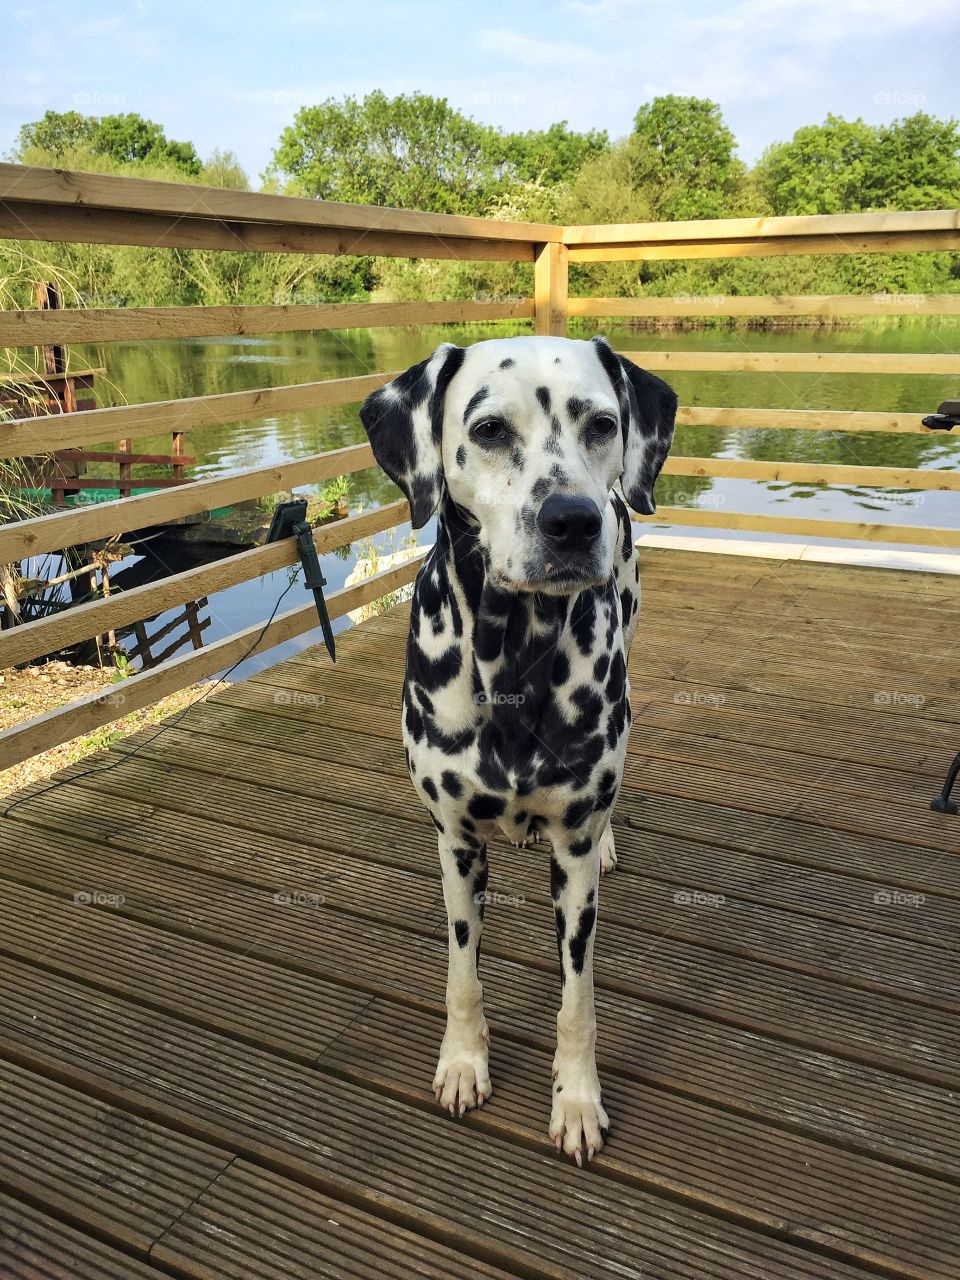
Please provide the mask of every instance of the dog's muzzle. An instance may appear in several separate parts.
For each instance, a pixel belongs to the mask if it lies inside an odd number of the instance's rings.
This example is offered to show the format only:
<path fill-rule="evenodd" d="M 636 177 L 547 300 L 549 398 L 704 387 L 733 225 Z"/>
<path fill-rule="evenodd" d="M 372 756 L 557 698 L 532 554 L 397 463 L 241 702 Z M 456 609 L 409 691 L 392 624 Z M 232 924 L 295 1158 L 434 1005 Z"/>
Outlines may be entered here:
<path fill-rule="evenodd" d="M 601 536 L 603 529 L 603 517 L 596 504 L 588 497 L 554 494 L 545 500 L 536 517 L 536 523 L 540 538 L 537 561 L 528 563 L 527 578 L 537 584 L 536 589 L 558 594 L 598 582 L 605 576 L 601 563 Z"/>

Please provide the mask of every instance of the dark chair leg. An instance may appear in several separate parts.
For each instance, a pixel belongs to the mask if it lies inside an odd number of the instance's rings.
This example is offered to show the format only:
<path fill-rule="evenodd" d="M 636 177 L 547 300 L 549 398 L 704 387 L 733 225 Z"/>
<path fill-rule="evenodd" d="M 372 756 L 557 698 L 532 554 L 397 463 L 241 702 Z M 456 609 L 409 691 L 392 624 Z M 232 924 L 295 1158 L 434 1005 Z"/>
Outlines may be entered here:
<path fill-rule="evenodd" d="M 954 784 L 960 772 L 960 752 L 957 753 L 949 769 L 941 792 L 931 803 L 930 808 L 939 812 L 957 814 L 958 810 L 958 803 L 949 798 Z"/>

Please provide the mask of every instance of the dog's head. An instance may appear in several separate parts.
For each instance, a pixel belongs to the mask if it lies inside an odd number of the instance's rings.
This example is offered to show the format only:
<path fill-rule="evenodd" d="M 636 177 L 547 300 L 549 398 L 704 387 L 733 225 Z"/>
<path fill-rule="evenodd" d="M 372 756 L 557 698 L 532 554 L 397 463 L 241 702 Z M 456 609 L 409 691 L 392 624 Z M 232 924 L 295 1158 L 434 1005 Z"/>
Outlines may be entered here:
<path fill-rule="evenodd" d="M 678 398 L 668 385 L 615 353 L 603 337 L 585 341 L 541 337 L 486 340 L 466 349 L 447 344 L 366 399 L 360 413 L 378 463 L 409 499 L 415 529 L 425 525 L 446 491 L 472 524 L 488 555 L 490 575 L 500 589 L 565 594 L 608 579 L 612 571 L 616 524 L 605 516 L 611 488 L 619 478 L 626 501 L 641 514 L 654 512 L 653 487 L 671 445 Z"/>

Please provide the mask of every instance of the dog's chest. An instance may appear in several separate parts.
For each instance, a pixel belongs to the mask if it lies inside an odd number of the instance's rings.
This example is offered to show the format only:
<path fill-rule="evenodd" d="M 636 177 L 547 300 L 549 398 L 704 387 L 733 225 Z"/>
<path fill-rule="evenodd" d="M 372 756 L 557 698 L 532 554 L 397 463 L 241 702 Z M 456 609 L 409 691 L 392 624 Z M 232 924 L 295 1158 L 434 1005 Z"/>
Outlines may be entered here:
<path fill-rule="evenodd" d="M 428 807 L 441 822 L 449 820 L 451 809 L 486 814 L 512 839 L 524 839 L 528 823 L 543 826 L 585 809 L 620 783 L 628 723 L 626 665 L 618 593 L 612 588 L 582 593 L 574 602 L 493 601 L 473 614 L 461 606 L 459 638 L 415 606 L 404 697 L 404 738 L 414 782 Z"/>

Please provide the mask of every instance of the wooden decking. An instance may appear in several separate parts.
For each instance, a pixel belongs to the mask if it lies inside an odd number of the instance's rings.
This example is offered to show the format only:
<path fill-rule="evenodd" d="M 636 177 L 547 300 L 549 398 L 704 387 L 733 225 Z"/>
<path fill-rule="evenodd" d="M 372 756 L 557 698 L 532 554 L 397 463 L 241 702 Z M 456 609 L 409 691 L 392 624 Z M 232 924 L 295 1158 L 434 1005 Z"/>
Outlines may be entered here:
<path fill-rule="evenodd" d="M 0 894 L 0 1277 L 183 1278 L 483 1276 L 820 1280 L 867 1275 L 960 1277 L 960 968 L 960 821 L 927 808 L 960 741 L 960 579 L 671 552 L 644 552 L 644 618 L 631 665 L 637 723 L 615 824 L 621 868 L 603 883 L 597 965 L 601 1073 L 613 1127 L 608 1147 L 587 1171 L 560 1161 L 546 1139 L 553 1024 L 559 991 L 544 850 L 493 849 L 491 888 L 506 898 L 489 910 L 482 969 L 493 1036 L 494 1099 L 459 1124 L 437 1111 L 428 1088 L 441 1032 L 446 934 L 432 832 L 405 776 L 397 722 L 406 614 L 399 609 L 342 637 L 337 667 L 315 650 L 216 696 L 157 737 L 152 729 L 69 771 L 66 786 L 39 785 L 3 819 Z"/>

